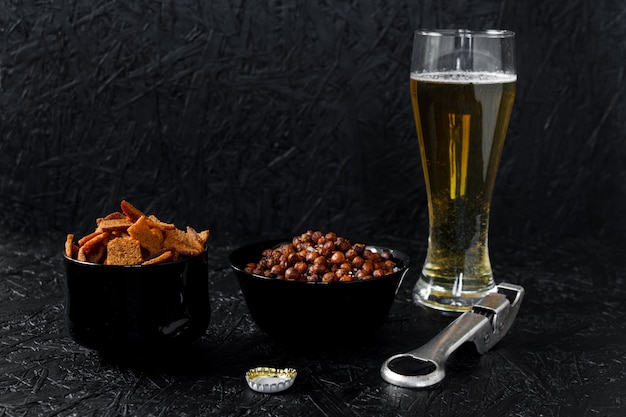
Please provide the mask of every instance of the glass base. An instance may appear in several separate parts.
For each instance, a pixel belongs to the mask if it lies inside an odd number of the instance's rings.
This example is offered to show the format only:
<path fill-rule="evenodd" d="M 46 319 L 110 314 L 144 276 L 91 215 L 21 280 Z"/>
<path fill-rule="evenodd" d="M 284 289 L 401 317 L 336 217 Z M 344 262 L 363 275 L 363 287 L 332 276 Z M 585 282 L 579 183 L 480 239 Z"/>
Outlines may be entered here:
<path fill-rule="evenodd" d="M 417 304 L 432 309 L 448 312 L 465 312 L 471 310 L 474 305 L 484 297 L 489 294 L 498 291 L 494 281 L 490 279 L 490 283 L 479 290 L 468 290 L 454 291 L 450 288 L 444 287 L 433 282 L 433 280 L 421 275 L 416 284 L 413 290 L 413 301 Z"/>

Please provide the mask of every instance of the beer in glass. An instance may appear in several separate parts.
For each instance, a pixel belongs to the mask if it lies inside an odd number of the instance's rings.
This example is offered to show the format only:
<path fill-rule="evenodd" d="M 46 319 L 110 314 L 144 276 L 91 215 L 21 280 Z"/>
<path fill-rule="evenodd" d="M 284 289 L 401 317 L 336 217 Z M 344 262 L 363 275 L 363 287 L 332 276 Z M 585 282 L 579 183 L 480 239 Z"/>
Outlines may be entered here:
<path fill-rule="evenodd" d="M 468 311 L 480 299 L 496 289 L 488 251 L 488 232 L 491 197 L 514 100 L 517 80 L 514 59 L 514 33 L 509 31 L 485 31 L 451 30 L 431 31 L 419 30 L 415 32 L 410 80 L 411 97 L 428 199 L 429 221 L 429 239 L 425 263 L 413 293 L 414 302 L 437 310 L 454 311 Z"/>

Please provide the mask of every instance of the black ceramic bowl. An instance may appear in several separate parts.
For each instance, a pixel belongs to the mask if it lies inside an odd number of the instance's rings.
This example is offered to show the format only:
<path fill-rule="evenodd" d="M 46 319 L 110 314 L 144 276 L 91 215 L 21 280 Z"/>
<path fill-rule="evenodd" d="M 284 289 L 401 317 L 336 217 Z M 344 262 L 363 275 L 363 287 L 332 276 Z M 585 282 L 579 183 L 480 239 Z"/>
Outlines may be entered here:
<path fill-rule="evenodd" d="M 86 347 L 101 351 L 123 352 L 144 349 L 178 348 L 189 345 L 203 335 L 210 321 L 210 311 L 207 255 L 206 251 L 201 254 L 178 261 L 144 266 L 126 266 L 104 265 L 78 261 L 64 256 L 66 276 L 66 298 L 65 311 L 69 333 L 76 342 Z"/>
<path fill-rule="evenodd" d="M 286 342 L 323 343 L 330 341 L 348 341 L 371 337 L 387 318 L 398 289 L 409 267 L 409 257 L 404 253 L 393 249 L 370 245 L 365 247 L 378 252 L 390 251 L 398 267 L 398 272 L 382 277 L 359 281 L 324 283 L 279 280 L 245 272 L 246 265 L 251 262 L 258 262 L 264 249 L 275 247 L 292 239 L 279 239 L 247 245 L 232 252 L 229 258 L 230 264 L 237 278 L 251 316 L 260 329 L 275 339 Z"/>

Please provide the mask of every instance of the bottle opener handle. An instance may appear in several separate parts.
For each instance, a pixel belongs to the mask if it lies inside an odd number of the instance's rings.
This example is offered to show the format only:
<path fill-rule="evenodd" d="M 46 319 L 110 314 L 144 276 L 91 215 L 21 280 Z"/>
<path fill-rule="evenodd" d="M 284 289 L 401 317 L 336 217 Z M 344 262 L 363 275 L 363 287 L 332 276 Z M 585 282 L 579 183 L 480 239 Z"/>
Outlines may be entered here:
<path fill-rule="evenodd" d="M 502 283 L 497 286 L 497 291 L 486 296 L 473 306 L 472 310 L 465 312 L 427 343 L 417 349 L 404 353 L 392 356 L 383 363 L 380 372 L 383 379 L 389 383 L 406 388 L 418 388 L 432 386 L 445 378 L 445 364 L 449 356 L 465 342 L 473 342 L 476 346 L 478 353 L 483 354 L 493 347 L 509 330 L 517 314 L 524 295 L 523 287 L 507 283 Z"/>

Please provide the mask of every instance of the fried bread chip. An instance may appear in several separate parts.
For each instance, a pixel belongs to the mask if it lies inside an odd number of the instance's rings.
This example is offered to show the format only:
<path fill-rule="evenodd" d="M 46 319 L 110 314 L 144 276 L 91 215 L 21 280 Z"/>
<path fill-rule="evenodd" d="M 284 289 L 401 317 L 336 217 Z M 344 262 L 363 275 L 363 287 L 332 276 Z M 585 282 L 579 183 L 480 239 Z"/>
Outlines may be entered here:
<path fill-rule="evenodd" d="M 145 248 L 151 255 L 161 251 L 163 247 L 163 233 L 158 229 L 151 228 L 145 215 L 140 217 L 127 229 L 129 236 L 140 242 L 141 247 Z"/>
<path fill-rule="evenodd" d="M 78 247 L 73 243 L 74 238 L 74 234 L 68 234 L 66 239 L 65 246 L 65 254 L 68 258 L 72 258 L 75 257 L 78 251 Z"/>
<path fill-rule="evenodd" d="M 105 262 L 106 265 L 133 265 L 143 263 L 143 255 L 142 257 L 140 242 L 134 238 L 128 237 L 118 237 L 109 241 L 107 245 L 107 254 Z"/>
<path fill-rule="evenodd" d="M 200 253 L 203 247 L 198 240 L 197 240 L 191 235 L 184 231 L 177 229 L 167 230 L 165 232 L 164 244 L 163 242 L 164 247 L 173 249 L 183 255 L 192 256 Z"/>
<path fill-rule="evenodd" d="M 98 228 L 97 230 L 105 232 L 118 231 L 122 231 L 126 230 L 133 225 L 132 221 L 128 219 L 102 219 L 98 224 Z"/>
<path fill-rule="evenodd" d="M 203 252 L 210 235 L 209 229 L 198 232 L 188 225 L 184 231 L 178 228 L 172 223 L 163 222 L 153 215 L 147 215 L 127 201 L 123 199 L 120 205 L 121 212 L 116 211 L 96 220 L 96 230 L 82 237 L 74 244 L 74 235 L 68 233 L 65 244 L 65 256 L 82 261 L 110 265 L 147 265 L 178 260 L 180 257 L 197 255 Z"/>
<path fill-rule="evenodd" d="M 77 256 L 78 260 L 96 263 L 102 262 L 106 254 L 106 250 L 110 235 L 105 232 L 100 232 L 95 235 L 91 234 L 85 237 L 89 237 L 79 248 Z"/>
<path fill-rule="evenodd" d="M 163 262 L 176 260 L 176 255 L 175 251 L 171 250 L 168 250 L 153 258 L 145 261 L 141 264 L 145 265 L 149 265 Z"/>
<path fill-rule="evenodd" d="M 145 214 L 130 203 L 125 200 L 122 200 L 120 206 L 122 210 L 123 213 L 125 214 L 127 218 L 134 222 L 142 216 L 145 216 Z"/>

